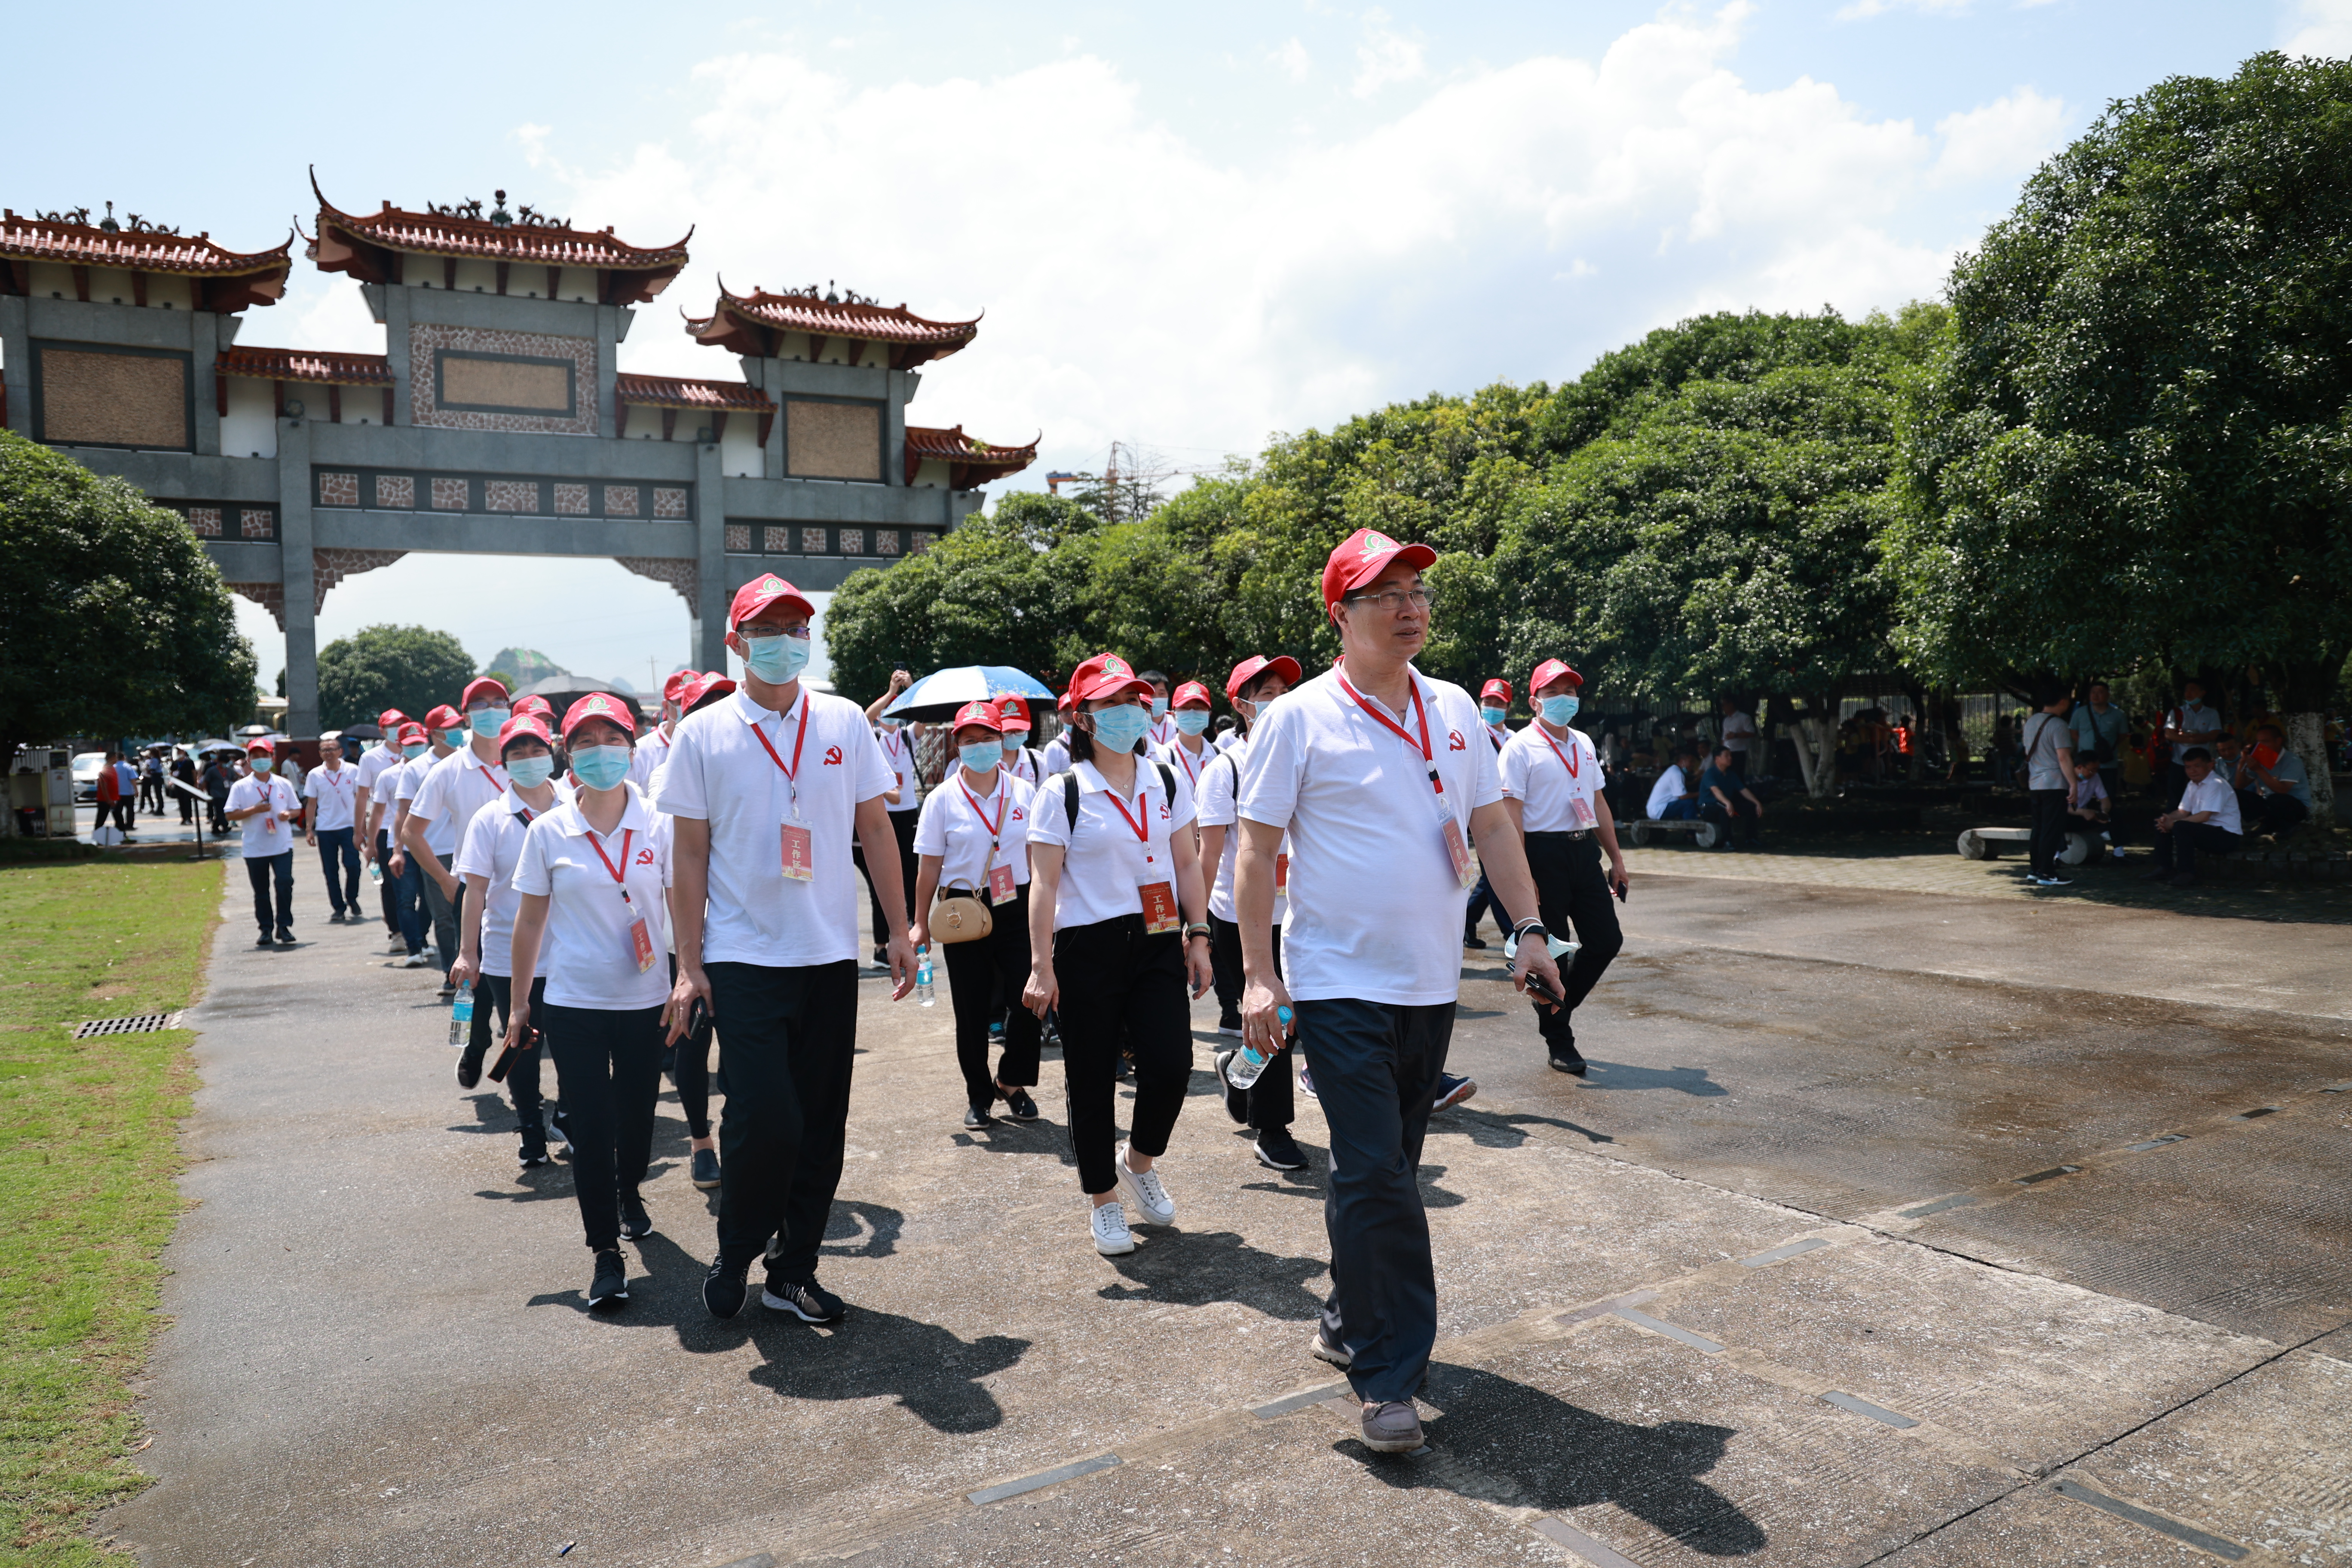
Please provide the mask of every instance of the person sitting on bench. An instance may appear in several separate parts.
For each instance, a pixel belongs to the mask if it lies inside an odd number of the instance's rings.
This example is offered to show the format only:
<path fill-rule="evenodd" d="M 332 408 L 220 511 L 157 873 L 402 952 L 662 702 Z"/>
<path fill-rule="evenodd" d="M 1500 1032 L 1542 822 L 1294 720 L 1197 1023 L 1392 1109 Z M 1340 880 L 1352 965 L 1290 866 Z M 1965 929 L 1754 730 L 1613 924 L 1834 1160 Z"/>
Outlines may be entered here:
<path fill-rule="evenodd" d="M 1661 769 L 1646 803 L 1644 816 L 1653 821 L 1693 820 L 1699 816 L 1699 800 L 1692 789 L 1691 775 L 1697 767 L 1697 748 L 1685 742 Z"/>
<path fill-rule="evenodd" d="M 2123 854 L 2111 821 L 2111 798 L 2105 787 L 2104 769 L 2085 765 L 2078 773 L 2070 796 L 2067 814 L 2069 828 L 2089 832 L 2096 839 L 2104 839 L 2112 857 L 2120 859 Z"/>
<path fill-rule="evenodd" d="M 2264 724 L 2256 729 L 2255 744 L 2245 751 L 2236 779 L 2243 819 L 2245 804 L 2251 799 L 2261 818 L 2254 830 L 2274 836 L 2290 832 L 2307 819 L 2312 804 L 2308 773 L 2300 756 L 2288 747 L 2284 731 L 2277 725 Z"/>
<path fill-rule="evenodd" d="M 2230 784 L 2214 771 L 2211 752 L 2202 745 L 2188 747 L 2179 762 L 2186 780 L 2179 805 L 2156 818 L 2155 868 L 2146 874 L 2146 880 L 2168 880 L 2173 887 L 2197 886 L 2195 865 L 2197 853 L 2228 854 L 2242 844 L 2242 829 L 2237 796 Z"/>
<path fill-rule="evenodd" d="M 1760 848 L 1760 800 L 1748 784 L 1729 747 L 1718 745 L 1701 778 L 1701 816 L 1716 823 L 1724 832 L 1717 847 L 1730 848 L 1730 836 L 1735 825 L 1745 823 L 1743 846 L 1751 849 Z"/>

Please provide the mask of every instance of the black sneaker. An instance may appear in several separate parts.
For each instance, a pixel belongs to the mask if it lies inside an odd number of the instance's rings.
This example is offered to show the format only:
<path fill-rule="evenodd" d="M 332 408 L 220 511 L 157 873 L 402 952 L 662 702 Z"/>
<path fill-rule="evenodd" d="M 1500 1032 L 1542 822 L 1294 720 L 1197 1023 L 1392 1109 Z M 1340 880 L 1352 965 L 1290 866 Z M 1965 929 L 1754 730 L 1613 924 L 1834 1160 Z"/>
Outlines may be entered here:
<path fill-rule="evenodd" d="M 628 1297 L 625 1260 L 617 1249 L 605 1249 L 595 1253 L 594 1273 L 588 1293 L 588 1303 L 592 1308 L 626 1301 Z"/>
<path fill-rule="evenodd" d="M 1587 1062 L 1573 1045 L 1552 1047 L 1549 1064 L 1555 1070 L 1583 1078 L 1587 1072 Z"/>
<path fill-rule="evenodd" d="M 526 1170 L 547 1164 L 550 1157 L 544 1145 L 533 1147 L 527 1146 L 520 1149 L 518 1156 L 520 1167 Z"/>
<path fill-rule="evenodd" d="M 456 1065 L 457 1082 L 461 1089 L 471 1089 L 480 1082 L 487 1046 L 478 1046 L 469 1041 L 462 1050 Z"/>
<path fill-rule="evenodd" d="M 772 1310 L 791 1312 L 805 1322 L 823 1324 L 838 1321 L 845 1316 L 845 1303 L 813 1280 L 795 1282 L 782 1281 L 771 1275 L 761 1292 L 761 1305 Z"/>
<path fill-rule="evenodd" d="M 1227 1066 L 1239 1052 L 1232 1048 L 1215 1051 L 1213 1060 L 1215 1075 L 1221 1086 L 1225 1109 L 1230 1119 L 1238 1125 L 1248 1125 L 1247 1090 L 1234 1088 L 1227 1079 Z"/>
<path fill-rule="evenodd" d="M 1003 1091 L 1008 1113 L 1014 1121 L 1030 1121 L 1037 1120 L 1040 1114 L 1037 1105 L 1026 1088 L 1022 1086 L 1008 1086 Z"/>
<path fill-rule="evenodd" d="M 720 1166 L 715 1149 L 700 1149 L 693 1151 L 691 1163 L 691 1180 L 698 1190 L 710 1190 L 719 1187 L 721 1181 Z"/>
<path fill-rule="evenodd" d="M 733 1319 L 743 1307 L 748 1291 L 749 1258 L 730 1259 L 723 1251 L 708 1270 L 701 1290 L 706 1308 L 713 1317 L 723 1320 Z"/>
<path fill-rule="evenodd" d="M 1442 1072 L 1440 1086 L 1433 1106 L 1433 1110 L 1443 1110 L 1473 1098 L 1478 1089 L 1475 1081 L 1464 1076 Z"/>
<path fill-rule="evenodd" d="M 276 946 L 289 947 L 296 945 L 296 937 L 290 929 L 281 929 L 276 934 L 275 941 Z"/>
<path fill-rule="evenodd" d="M 630 1193 L 620 1197 L 621 1235 L 624 1239 L 635 1240 L 652 1233 L 654 1226 L 640 1195 Z"/>
<path fill-rule="evenodd" d="M 1275 1127 L 1259 1130 L 1254 1147 L 1255 1157 L 1262 1165 L 1276 1171 L 1288 1172 L 1305 1169 L 1309 1162 L 1286 1127 Z"/>
<path fill-rule="evenodd" d="M 965 1131 L 980 1131 L 997 1126 L 997 1121 L 985 1107 L 969 1106 L 963 1115 L 961 1125 Z"/>
<path fill-rule="evenodd" d="M 255 946 L 258 949 L 268 950 L 273 948 L 275 944 L 270 935 L 263 932 L 257 940 Z"/>
<path fill-rule="evenodd" d="M 1482 938 L 1472 932 L 1465 932 L 1462 944 L 1465 949 L 1484 951 L 1488 947 L 1488 943 Z"/>

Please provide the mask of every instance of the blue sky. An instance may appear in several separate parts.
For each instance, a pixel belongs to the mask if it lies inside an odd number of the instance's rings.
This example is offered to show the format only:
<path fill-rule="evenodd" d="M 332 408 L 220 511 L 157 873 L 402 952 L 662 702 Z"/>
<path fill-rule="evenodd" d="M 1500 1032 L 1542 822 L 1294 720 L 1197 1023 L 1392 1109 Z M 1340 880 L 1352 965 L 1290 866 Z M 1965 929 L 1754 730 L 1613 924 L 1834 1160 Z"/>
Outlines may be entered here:
<path fill-rule="evenodd" d="M 623 368 L 723 377 L 735 367 L 677 330 L 677 308 L 707 309 L 712 288 L 830 280 L 941 317 L 989 313 L 975 345 L 929 371 L 911 416 L 1006 441 L 1044 431 L 1044 470 L 1099 468 L 1112 440 L 1136 441 L 1184 468 L 1400 397 L 1577 375 L 1600 353 L 1699 310 L 1752 307 L 1863 311 L 1937 293 L 1951 257 L 2011 205 L 2021 178 L 2113 100 L 2171 74 L 2221 74 L 2265 47 L 2352 53 L 2352 0 L 2222 5 L 2097 0 L 1736 0 L 1730 5 L 1200 5 L 1185 7 L 724 3 L 667 14 L 580 0 L 567 6 L 482 6 L 459 16 L 315 8 L 227 25 L 199 10 L 138 5 L 111 15 L 102 52 L 71 7 L 11 16 L 13 121 L 47 130 L 12 164 L 5 197 L 17 211 L 105 202 L 249 249 L 273 244 L 312 212 L 304 167 L 346 208 L 509 195 L 647 245 L 696 227 L 691 268 L 635 324 Z M 683 601 L 612 564 L 415 556 L 334 589 L 321 616 L 322 637 L 388 618 L 445 626 L 481 658 L 519 642 L 583 672 L 636 680 L 685 657 Z M 299 263 L 286 301 L 248 313 L 244 342 L 380 350 L 353 286 Z M 283 646 L 257 608 L 243 616 L 269 675 Z"/>

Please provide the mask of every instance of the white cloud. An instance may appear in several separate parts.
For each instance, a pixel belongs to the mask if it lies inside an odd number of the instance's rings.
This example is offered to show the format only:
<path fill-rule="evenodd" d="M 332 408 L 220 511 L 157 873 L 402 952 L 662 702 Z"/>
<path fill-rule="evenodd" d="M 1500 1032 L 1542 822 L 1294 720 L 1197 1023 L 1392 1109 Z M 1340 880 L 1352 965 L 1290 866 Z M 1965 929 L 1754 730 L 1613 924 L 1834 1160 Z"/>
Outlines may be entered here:
<path fill-rule="evenodd" d="M 1312 60 L 1300 40 L 1294 37 L 1269 56 L 1269 59 L 1294 82 L 1304 81 L 1312 71 Z"/>
<path fill-rule="evenodd" d="M 2288 40 L 2284 51 L 2292 56 L 2345 57 L 2352 54 L 2352 0 L 2303 0 L 2290 8 L 2298 28 Z"/>
<path fill-rule="evenodd" d="M 1136 77 L 1096 57 L 1053 58 L 1004 76 L 858 87 L 800 52 L 730 53 L 698 67 L 690 90 L 704 110 L 670 142 L 646 142 L 618 164 L 587 171 L 561 163 L 562 137 L 528 132 L 549 206 L 643 244 L 667 241 L 697 224 L 692 266 L 635 323 L 622 357 L 630 370 L 731 377 L 733 361 L 685 337 L 678 310 L 706 310 L 718 276 L 738 289 L 831 279 L 938 318 L 987 314 L 976 343 L 927 370 L 912 417 L 1002 441 L 1047 436 L 1038 469 L 1093 464 L 1114 438 L 1181 450 L 1256 451 L 1271 432 L 1322 425 L 1402 395 L 1580 374 L 1596 354 L 1692 312 L 1715 307 L 1864 310 L 1937 292 L 1951 258 L 2063 128 L 2064 107 L 2024 87 L 1922 132 L 1908 120 L 1874 119 L 1824 81 L 1752 86 L 1731 68 L 1748 7 L 1734 3 L 1710 16 L 1675 12 L 1625 32 L 1595 59 L 1546 56 L 1460 75 L 1345 134 L 1307 126 L 1240 159 L 1219 156 L 1146 110 Z M 379 340 L 349 301 L 275 310 L 307 345 L 360 347 Z"/>
<path fill-rule="evenodd" d="M 1351 89 L 1357 98 L 1370 98 L 1385 87 L 1419 79 L 1426 73 L 1423 46 L 1391 30 L 1385 12 L 1376 9 L 1367 13 L 1363 20 L 1364 37 L 1358 49 L 1358 71 Z"/>
<path fill-rule="evenodd" d="M 1865 19 L 1900 10 L 1910 10 L 1927 15 L 1958 16 L 1970 9 L 1972 0 L 1853 0 L 1836 14 L 1838 20 L 1846 21 Z M 2041 4 L 2044 0 L 2020 0 L 2024 5 Z"/>

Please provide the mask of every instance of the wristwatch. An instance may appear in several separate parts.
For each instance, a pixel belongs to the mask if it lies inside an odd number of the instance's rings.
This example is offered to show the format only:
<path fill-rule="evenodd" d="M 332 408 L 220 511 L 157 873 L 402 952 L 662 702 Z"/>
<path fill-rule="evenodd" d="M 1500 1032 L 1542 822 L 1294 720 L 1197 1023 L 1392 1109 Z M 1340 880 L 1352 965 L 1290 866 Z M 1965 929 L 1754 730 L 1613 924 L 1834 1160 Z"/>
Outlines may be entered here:
<path fill-rule="evenodd" d="M 1530 918 L 1517 923 L 1513 927 L 1510 934 L 1514 940 L 1523 937 L 1530 930 L 1548 933 L 1548 929 L 1541 918 Z"/>
<path fill-rule="evenodd" d="M 1183 933 L 1184 939 L 1188 941 L 1195 936 L 1205 938 L 1211 937 L 1211 929 L 1206 923 L 1192 923 L 1185 926 Z"/>

